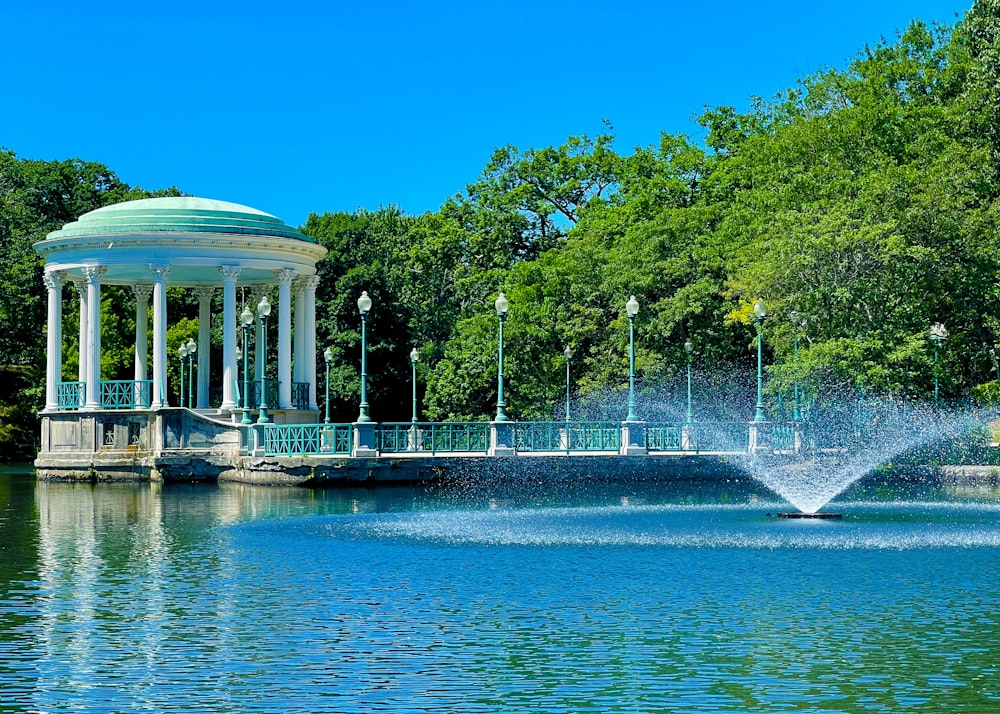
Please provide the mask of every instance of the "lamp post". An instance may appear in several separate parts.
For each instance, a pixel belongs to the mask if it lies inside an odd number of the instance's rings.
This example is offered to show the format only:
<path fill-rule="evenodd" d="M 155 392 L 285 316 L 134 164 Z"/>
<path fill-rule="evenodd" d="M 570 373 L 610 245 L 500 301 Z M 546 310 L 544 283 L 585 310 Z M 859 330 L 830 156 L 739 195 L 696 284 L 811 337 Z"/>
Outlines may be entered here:
<path fill-rule="evenodd" d="M 795 422 L 801 421 L 799 384 L 798 384 L 797 377 L 793 384 L 794 396 L 793 413 L 792 417 Z M 797 331 L 796 331 L 793 344 L 794 362 L 796 369 L 798 368 L 798 355 L 799 335 Z"/>
<path fill-rule="evenodd" d="M 495 417 L 495 421 L 508 421 L 505 411 L 506 404 L 504 400 L 503 389 L 503 356 L 504 334 L 504 324 L 509 307 L 509 302 L 502 291 L 498 297 L 495 302 L 495 308 L 499 323 L 498 376 L 498 392 L 497 411 Z"/>
<path fill-rule="evenodd" d="M 684 349 L 687 355 L 687 402 L 686 423 L 690 424 L 693 420 L 692 405 L 692 358 L 694 346 L 689 337 L 684 344 Z"/>
<path fill-rule="evenodd" d="M 195 367 L 194 356 L 197 349 L 197 345 L 192 337 L 187 343 L 188 367 L 188 404 L 189 408 L 194 409 L 196 404 L 194 389 L 194 369 Z"/>
<path fill-rule="evenodd" d="M 365 290 L 357 300 L 357 304 L 361 318 L 362 327 L 361 374 L 361 397 L 359 414 L 357 422 L 367 422 L 371 421 L 368 411 L 367 392 L 367 368 L 366 345 L 366 325 L 367 317 L 372 305 L 372 301 Z"/>
<path fill-rule="evenodd" d="M 797 311 L 792 311 L 790 315 L 794 331 L 793 346 L 793 362 L 796 372 L 796 378 L 793 382 L 793 392 L 794 398 L 793 407 L 792 422 L 800 422 L 802 418 L 801 403 L 801 395 L 797 377 L 798 369 L 798 353 L 800 334 L 805 328 L 807 324 L 806 318 L 799 318 Z"/>
<path fill-rule="evenodd" d="M 187 355 L 187 349 L 186 345 L 182 343 L 177 350 L 180 368 L 179 391 L 179 405 L 182 409 L 185 404 L 184 394 L 185 382 L 184 373 L 185 359 Z"/>
<path fill-rule="evenodd" d="M 245 425 L 251 424 L 252 420 L 250 416 L 250 382 L 248 365 L 249 357 L 249 335 L 254 319 L 254 315 L 245 304 L 244 308 L 240 316 L 240 319 L 243 330 L 243 395 L 242 416 L 241 423 Z"/>
<path fill-rule="evenodd" d="M 416 380 L 416 366 L 419 360 L 419 353 L 414 346 L 409 354 L 412 370 L 413 407 L 412 416 L 412 422 L 415 426 L 418 421 L 417 381 Z"/>
<path fill-rule="evenodd" d="M 631 295 L 626 304 L 626 311 L 629 322 L 629 382 L 628 413 L 625 421 L 632 422 L 639 421 L 635 411 L 635 361 L 634 338 L 634 320 L 639 310 L 639 304 L 634 295 Z"/>
<path fill-rule="evenodd" d="M 762 347 L 762 340 L 763 332 L 762 327 L 764 318 L 767 317 L 768 313 L 766 306 L 762 299 L 758 298 L 752 309 L 756 316 L 757 340 L 757 401 L 754 422 L 761 422 L 765 421 L 763 398 Z"/>
<path fill-rule="evenodd" d="M 939 397 L 939 350 L 942 344 L 948 337 L 948 333 L 945 327 L 940 323 L 935 323 L 930 327 L 929 334 L 929 339 L 933 342 L 935 359 L 934 368 L 934 397 L 935 405 L 937 405 Z"/>
<path fill-rule="evenodd" d="M 570 369 L 571 360 L 573 356 L 573 351 L 570 346 L 566 346 L 563 353 L 565 358 L 566 366 L 566 407 L 565 420 L 568 424 L 571 418 L 570 403 L 571 398 Z"/>
<path fill-rule="evenodd" d="M 324 351 L 325 373 L 325 412 L 324 423 L 329 425 L 330 421 L 329 383 L 330 381 L 330 370 L 333 357 L 332 351 L 329 347 Z"/>
<path fill-rule="evenodd" d="M 257 306 L 257 315 L 261 322 L 262 326 L 262 340 L 260 353 L 262 361 L 260 388 L 260 401 L 259 412 L 257 423 L 261 424 L 270 422 L 267 412 L 268 408 L 267 402 L 266 377 L 267 349 L 267 323 L 268 317 L 271 311 L 271 306 L 265 294 Z"/>

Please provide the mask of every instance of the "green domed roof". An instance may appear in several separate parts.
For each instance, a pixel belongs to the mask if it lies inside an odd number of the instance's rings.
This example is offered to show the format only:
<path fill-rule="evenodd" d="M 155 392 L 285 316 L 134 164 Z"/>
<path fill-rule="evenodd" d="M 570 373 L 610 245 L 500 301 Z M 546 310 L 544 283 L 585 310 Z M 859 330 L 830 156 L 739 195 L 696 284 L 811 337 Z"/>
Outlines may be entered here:
<path fill-rule="evenodd" d="M 76 221 L 48 234 L 47 239 L 129 234 L 170 233 L 200 233 L 277 236 L 315 242 L 276 217 L 253 208 L 234 203 L 194 197 L 162 197 L 129 201 L 104 207 L 84 214 Z"/>

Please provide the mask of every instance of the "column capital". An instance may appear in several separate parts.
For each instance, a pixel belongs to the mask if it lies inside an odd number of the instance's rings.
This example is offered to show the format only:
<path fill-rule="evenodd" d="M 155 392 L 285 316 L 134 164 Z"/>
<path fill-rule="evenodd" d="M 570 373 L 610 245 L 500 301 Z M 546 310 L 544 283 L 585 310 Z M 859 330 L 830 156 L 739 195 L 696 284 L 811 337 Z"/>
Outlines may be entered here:
<path fill-rule="evenodd" d="M 274 270 L 273 273 L 280 286 L 290 286 L 296 277 L 295 271 L 291 269 L 286 268 L 284 269 Z"/>
<path fill-rule="evenodd" d="M 319 282 L 319 276 L 314 274 L 314 275 L 301 276 L 300 281 L 303 289 L 307 291 L 315 291 Z"/>
<path fill-rule="evenodd" d="M 100 279 L 107 271 L 107 266 L 96 265 L 98 266 L 86 266 L 81 269 L 87 284 L 95 284 L 99 283 Z"/>
<path fill-rule="evenodd" d="M 86 285 L 84 281 L 80 279 L 75 279 L 71 281 L 75 287 L 80 298 L 81 302 L 85 302 L 86 298 Z"/>
<path fill-rule="evenodd" d="M 48 289 L 54 290 L 58 290 L 63 286 L 64 275 L 61 271 L 54 270 L 50 271 L 46 271 L 43 275 L 43 282 Z"/>
<path fill-rule="evenodd" d="M 153 275 L 155 281 L 165 281 L 170 269 L 170 264 L 154 264 L 150 263 L 149 267 Z"/>
<path fill-rule="evenodd" d="M 152 293 L 153 286 L 149 284 L 136 284 L 132 286 L 137 304 L 147 303 Z"/>
<path fill-rule="evenodd" d="M 210 300 L 214 297 L 215 288 L 207 286 L 205 287 L 199 287 L 194 289 L 194 294 L 198 297 L 199 301 L 205 301 Z"/>
<path fill-rule="evenodd" d="M 241 272 L 241 266 L 235 265 L 219 265 L 218 270 L 224 281 L 225 282 L 235 282 L 237 279 Z"/>

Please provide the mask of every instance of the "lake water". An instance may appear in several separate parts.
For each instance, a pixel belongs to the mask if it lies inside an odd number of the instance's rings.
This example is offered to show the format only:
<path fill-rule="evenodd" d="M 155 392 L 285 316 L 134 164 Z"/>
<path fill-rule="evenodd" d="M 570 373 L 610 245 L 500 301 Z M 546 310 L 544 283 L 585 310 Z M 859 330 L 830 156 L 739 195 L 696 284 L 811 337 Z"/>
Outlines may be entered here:
<path fill-rule="evenodd" d="M 767 517 L 785 506 L 752 482 L 548 483 L 309 490 L 231 485 L 78 485 L 39 483 L 26 474 L 0 472 L 0 712 L 765 712 L 814 710 L 852 712 L 1000 712 L 1000 508 L 997 491 L 857 486 L 833 504 L 847 515 L 842 522 L 801 522 Z"/>

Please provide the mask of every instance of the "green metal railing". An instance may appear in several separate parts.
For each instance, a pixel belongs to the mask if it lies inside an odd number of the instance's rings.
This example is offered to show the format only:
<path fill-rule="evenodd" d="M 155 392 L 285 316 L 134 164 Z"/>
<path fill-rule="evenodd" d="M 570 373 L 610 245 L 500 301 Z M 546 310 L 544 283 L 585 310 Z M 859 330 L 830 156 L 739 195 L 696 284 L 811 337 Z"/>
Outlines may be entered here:
<path fill-rule="evenodd" d="M 749 424 L 745 422 L 698 422 L 691 425 L 690 438 L 693 451 L 707 451 L 736 452 L 747 449 L 749 444 Z"/>
<path fill-rule="evenodd" d="M 120 409 L 149 408 L 151 401 L 152 380 L 110 380 L 101 382 L 101 407 L 105 409 Z"/>
<path fill-rule="evenodd" d="M 795 444 L 795 428 L 793 424 L 783 423 L 772 423 L 770 445 L 774 450 L 783 451 L 790 451 L 794 450 Z"/>
<path fill-rule="evenodd" d="M 566 427 L 566 422 L 515 422 L 514 427 L 514 449 L 519 452 L 542 452 L 565 451 L 567 447 L 565 439 Z"/>
<path fill-rule="evenodd" d="M 684 439 L 685 433 L 684 425 L 679 424 L 648 423 L 644 431 L 646 448 L 650 451 L 685 451 L 684 441 L 689 441 Z M 687 434 L 690 438 L 691 431 L 690 426 L 687 430 Z"/>
<path fill-rule="evenodd" d="M 264 444 L 264 452 L 266 456 L 296 456 L 326 454 L 339 454 L 348 455 L 352 453 L 353 445 L 353 426 L 349 424 L 304 424 L 300 425 L 268 425 L 263 428 Z"/>
<path fill-rule="evenodd" d="M 77 381 L 71 382 L 61 382 L 57 383 L 57 408 L 69 410 L 82 408 L 85 404 L 86 386 L 85 382 Z"/>
<path fill-rule="evenodd" d="M 749 441 L 749 426 L 747 422 L 692 422 L 688 423 L 648 423 L 644 430 L 644 444 L 649 452 L 692 452 L 697 453 L 705 451 L 736 452 L 747 449 Z M 772 433 L 768 430 L 767 437 Z"/>
<path fill-rule="evenodd" d="M 621 434 L 622 428 L 620 422 L 570 422 L 568 434 L 568 451 L 618 451 L 621 446 Z"/>
<path fill-rule="evenodd" d="M 414 437 L 414 425 L 411 421 L 404 423 L 379 423 L 376 427 L 376 448 L 381 452 L 401 453 L 416 450 L 419 445 L 419 440 Z"/>
<path fill-rule="evenodd" d="M 293 382 L 291 398 L 293 407 L 297 409 L 309 409 L 309 391 L 310 383 L 302 382 Z"/>
<path fill-rule="evenodd" d="M 277 409 L 278 404 L 279 384 L 278 380 L 266 379 L 264 381 L 266 392 L 268 409 L 273 410 Z M 259 381 L 253 381 L 249 383 L 250 391 L 250 409 L 258 409 L 261 404 L 261 385 Z"/>
<path fill-rule="evenodd" d="M 485 453 L 489 450 L 490 438 L 490 425 L 486 422 L 450 422 L 440 423 L 422 422 L 417 424 L 419 451 L 428 452 L 432 454 L 440 452 L 478 452 Z"/>
<path fill-rule="evenodd" d="M 621 425 L 617 422 L 516 422 L 514 426 L 514 447 L 517 452 L 598 451 L 618 451 L 621 443 Z"/>

